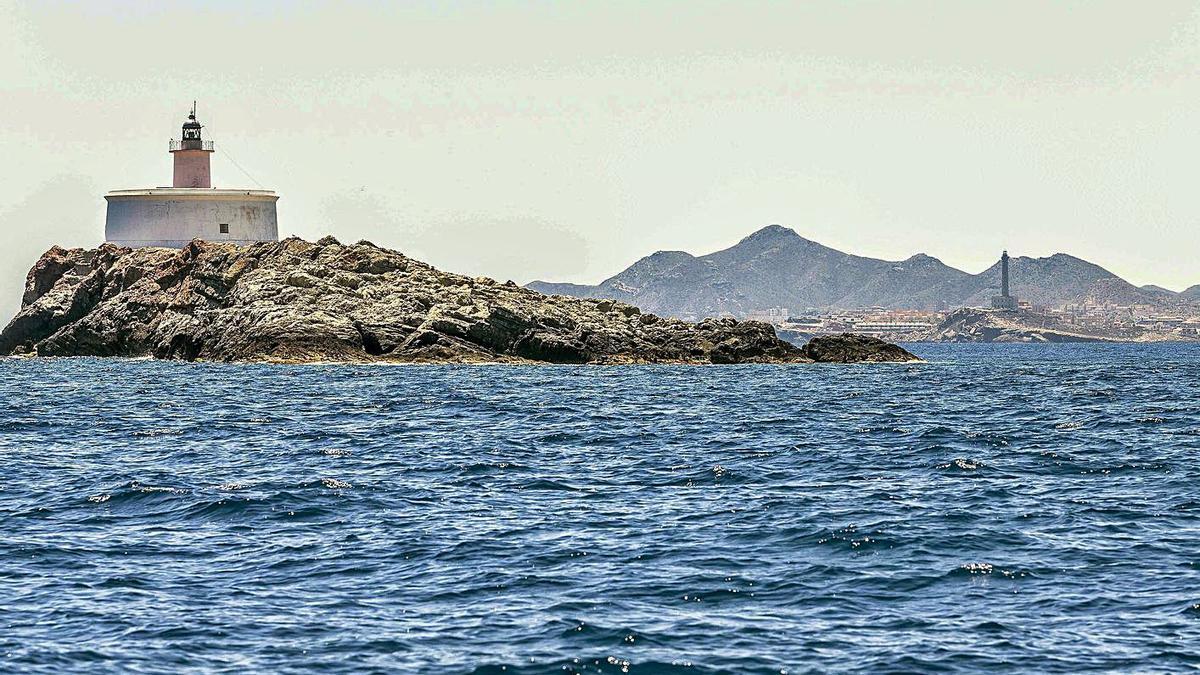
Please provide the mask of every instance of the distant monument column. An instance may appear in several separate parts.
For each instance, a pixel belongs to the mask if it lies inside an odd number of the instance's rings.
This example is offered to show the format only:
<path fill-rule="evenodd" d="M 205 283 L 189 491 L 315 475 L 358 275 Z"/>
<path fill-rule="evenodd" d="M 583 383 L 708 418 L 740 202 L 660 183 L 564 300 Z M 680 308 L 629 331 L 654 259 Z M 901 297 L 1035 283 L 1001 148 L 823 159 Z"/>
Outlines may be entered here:
<path fill-rule="evenodd" d="M 1006 250 L 1003 251 L 1001 260 L 1002 266 L 1002 286 L 1001 295 L 1005 297 L 1010 297 L 1009 272 L 1009 256 Z"/>
<path fill-rule="evenodd" d="M 196 120 L 196 107 L 194 102 L 192 111 L 182 128 L 182 133 L 180 142 L 172 141 L 170 149 L 174 159 L 173 188 L 211 188 L 210 156 L 214 151 L 212 141 L 204 142 L 201 135 L 202 125 Z"/>
<path fill-rule="evenodd" d="M 992 298 L 992 308 L 999 310 L 1008 310 L 1010 311 L 1018 309 L 1019 305 L 1018 299 L 1010 295 L 1010 285 L 1009 256 L 1006 250 L 1002 252 L 1001 263 L 1001 294 Z"/>

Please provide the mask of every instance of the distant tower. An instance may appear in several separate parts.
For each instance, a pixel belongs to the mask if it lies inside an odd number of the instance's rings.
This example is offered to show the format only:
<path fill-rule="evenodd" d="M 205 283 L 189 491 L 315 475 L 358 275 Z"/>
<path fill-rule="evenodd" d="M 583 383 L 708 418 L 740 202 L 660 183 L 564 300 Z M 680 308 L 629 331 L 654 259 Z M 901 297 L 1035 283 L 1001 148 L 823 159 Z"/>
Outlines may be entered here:
<path fill-rule="evenodd" d="M 202 136 L 202 126 L 196 119 L 196 104 L 194 101 L 192 110 L 182 128 L 181 138 L 178 142 L 172 141 L 170 145 L 170 151 L 174 158 L 173 187 L 180 188 L 212 188 L 211 179 L 210 158 L 214 150 L 212 141 L 203 141 Z"/>
<path fill-rule="evenodd" d="M 1001 295 L 1005 297 L 1010 297 L 1009 272 L 1009 256 L 1005 249 L 1002 253 L 1001 264 L 1002 262 L 1002 280 Z"/>
<path fill-rule="evenodd" d="M 1009 256 L 1006 250 L 1002 252 L 1001 261 L 1001 294 L 992 298 L 992 308 L 1000 310 L 1017 310 L 1019 305 L 1018 299 L 1010 295 L 1010 285 Z"/>

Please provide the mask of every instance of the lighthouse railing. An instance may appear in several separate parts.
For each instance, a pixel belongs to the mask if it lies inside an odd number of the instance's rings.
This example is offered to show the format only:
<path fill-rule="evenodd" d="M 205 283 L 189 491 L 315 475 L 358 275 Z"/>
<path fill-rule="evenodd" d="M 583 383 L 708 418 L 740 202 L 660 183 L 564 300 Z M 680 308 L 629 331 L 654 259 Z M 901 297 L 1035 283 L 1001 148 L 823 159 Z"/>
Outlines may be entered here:
<path fill-rule="evenodd" d="M 200 141 L 198 145 L 195 141 L 187 141 L 186 147 L 183 141 L 172 139 L 169 143 L 169 150 L 172 152 L 187 149 L 196 149 L 208 151 L 214 151 L 213 140 Z"/>

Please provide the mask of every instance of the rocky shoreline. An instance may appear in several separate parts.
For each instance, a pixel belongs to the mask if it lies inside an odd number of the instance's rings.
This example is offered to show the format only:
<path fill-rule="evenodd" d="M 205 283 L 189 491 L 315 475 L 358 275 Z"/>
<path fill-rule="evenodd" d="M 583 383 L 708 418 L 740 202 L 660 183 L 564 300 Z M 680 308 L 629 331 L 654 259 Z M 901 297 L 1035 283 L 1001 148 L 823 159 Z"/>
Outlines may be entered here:
<path fill-rule="evenodd" d="M 1100 329 L 1068 324 L 1056 318 L 1024 311 L 1003 311 L 969 308 L 953 311 L 937 326 L 928 332 L 905 336 L 913 341 L 964 343 L 1134 343 L 1187 341 L 1185 335 L 1148 331 L 1133 327 Z"/>
<path fill-rule="evenodd" d="M 509 283 L 448 273 L 365 241 L 345 246 L 330 236 L 313 243 L 296 238 L 244 247 L 196 240 L 182 249 L 129 249 L 106 244 L 94 250 L 51 248 L 29 271 L 21 310 L 0 335 L 0 354 L 34 354 L 40 356 L 103 356 L 216 361 L 481 363 L 776 363 L 917 361 L 917 357 L 897 346 L 861 335 L 828 336 L 798 347 L 778 338 L 769 323 L 716 318 L 694 323 L 658 317 L 621 302 L 543 294 Z"/>

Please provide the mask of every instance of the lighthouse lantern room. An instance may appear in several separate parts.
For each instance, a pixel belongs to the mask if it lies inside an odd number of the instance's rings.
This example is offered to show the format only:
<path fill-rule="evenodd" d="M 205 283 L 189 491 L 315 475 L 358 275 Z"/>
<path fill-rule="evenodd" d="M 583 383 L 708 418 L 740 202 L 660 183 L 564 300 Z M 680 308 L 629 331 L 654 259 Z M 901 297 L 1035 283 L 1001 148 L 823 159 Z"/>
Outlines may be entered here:
<path fill-rule="evenodd" d="M 180 141 L 171 140 L 170 151 L 174 159 L 173 188 L 211 188 L 211 168 L 210 157 L 214 150 L 213 142 L 202 140 L 202 126 L 196 119 L 195 101 L 192 110 L 182 128 Z"/>

